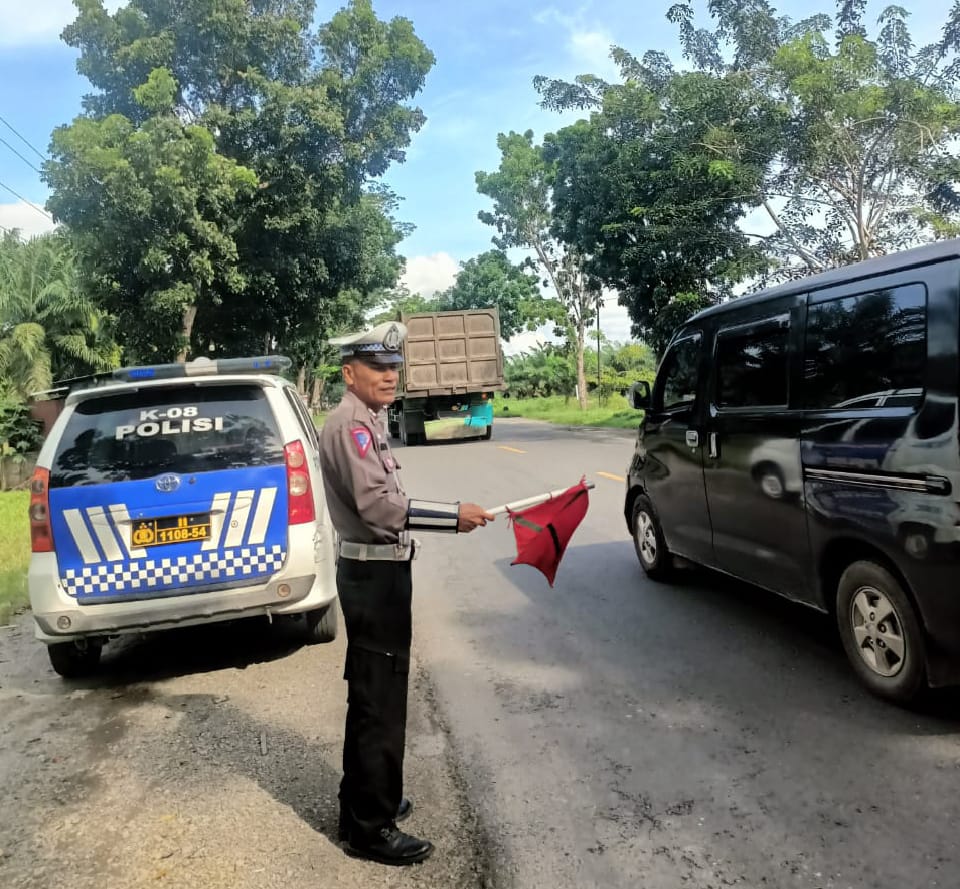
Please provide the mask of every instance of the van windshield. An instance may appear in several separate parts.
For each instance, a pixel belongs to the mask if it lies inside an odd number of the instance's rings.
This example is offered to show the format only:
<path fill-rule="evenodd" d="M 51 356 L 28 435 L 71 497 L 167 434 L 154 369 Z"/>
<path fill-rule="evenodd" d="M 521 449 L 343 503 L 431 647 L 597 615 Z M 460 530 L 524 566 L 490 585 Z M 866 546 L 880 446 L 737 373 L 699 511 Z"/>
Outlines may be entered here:
<path fill-rule="evenodd" d="M 262 389 L 258 385 L 199 385 L 153 388 L 88 399 L 77 405 L 61 437 L 51 469 L 50 487 L 99 484 L 148 478 L 164 472 L 193 473 L 278 463 L 284 460 L 283 448 L 276 422 Z"/>

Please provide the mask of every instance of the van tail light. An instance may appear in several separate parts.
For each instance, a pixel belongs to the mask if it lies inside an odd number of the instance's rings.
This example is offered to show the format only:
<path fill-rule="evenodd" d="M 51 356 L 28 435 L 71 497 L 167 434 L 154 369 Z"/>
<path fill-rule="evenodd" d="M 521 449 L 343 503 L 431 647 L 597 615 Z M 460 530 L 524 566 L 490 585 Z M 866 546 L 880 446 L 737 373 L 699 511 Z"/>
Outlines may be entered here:
<path fill-rule="evenodd" d="M 31 477 L 30 491 L 29 517 L 31 536 L 31 548 L 33 553 L 53 551 L 52 531 L 50 522 L 49 503 L 49 469 L 37 467 Z"/>
<path fill-rule="evenodd" d="M 285 445 L 285 453 L 288 493 L 288 524 L 292 525 L 312 522 L 315 518 L 315 513 L 312 490 L 307 459 L 302 442 L 298 440 Z"/>

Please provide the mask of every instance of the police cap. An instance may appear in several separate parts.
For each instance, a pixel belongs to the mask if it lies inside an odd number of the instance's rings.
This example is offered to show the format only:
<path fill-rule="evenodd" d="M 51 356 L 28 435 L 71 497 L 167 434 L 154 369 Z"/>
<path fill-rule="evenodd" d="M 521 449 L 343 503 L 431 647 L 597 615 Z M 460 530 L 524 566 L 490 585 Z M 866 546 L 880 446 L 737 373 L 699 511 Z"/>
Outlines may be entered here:
<path fill-rule="evenodd" d="M 390 321 L 379 325 L 368 331 L 333 338 L 328 342 L 339 347 L 341 361 L 345 362 L 354 359 L 361 359 L 366 362 L 384 365 L 398 365 L 403 363 L 401 346 L 407 334 L 407 327 L 399 322 Z"/>

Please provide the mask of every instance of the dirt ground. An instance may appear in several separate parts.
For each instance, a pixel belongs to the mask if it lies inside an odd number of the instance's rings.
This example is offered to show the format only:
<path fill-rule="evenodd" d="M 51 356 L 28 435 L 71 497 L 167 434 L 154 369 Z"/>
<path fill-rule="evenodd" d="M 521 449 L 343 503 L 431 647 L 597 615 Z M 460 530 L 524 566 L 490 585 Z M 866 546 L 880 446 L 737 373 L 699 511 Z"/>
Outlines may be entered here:
<path fill-rule="evenodd" d="M 33 639 L 31 619 L 25 614 L 0 635 L 0 886 L 21 889 L 68 885 L 73 889 L 131 889 L 150 886 L 219 889 L 266 889 L 295 886 L 408 886 L 468 889 L 489 885 L 482 830 L 467 805 L 455 750 L 433 706 L 429 681 L 416 663 L 412 670 L 405 787 L 416 807 L 404 829 L 432 840 L 438 849 L 425 864 L 393 869 L 347 856 L 337 843 L 337 798 L 346 691 L 342 676 L 344 637 L 329 645 L 301 647 L 294 623 L 243 622 L 113 642 L 105 651 L 102 673 L 94 680 L 64 682 L 49 666 L 44 646 Z"/>

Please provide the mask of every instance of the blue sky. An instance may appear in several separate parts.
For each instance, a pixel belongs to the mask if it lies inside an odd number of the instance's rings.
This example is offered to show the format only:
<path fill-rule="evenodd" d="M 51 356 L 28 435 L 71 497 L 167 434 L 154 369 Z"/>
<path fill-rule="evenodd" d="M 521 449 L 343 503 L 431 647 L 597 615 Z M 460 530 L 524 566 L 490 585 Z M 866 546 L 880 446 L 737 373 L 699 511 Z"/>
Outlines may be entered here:
<path fill-rule="evenodd" d="M 474 172 L 495 169 L 499 160 L 496 142 L 498 132 L 532 129 L 538 138 L 572 120 L 539 109 L 531 80 L 538 74 L 567 79 L 584 72 L 615 77 L 608 50 L 613 43 L 637 54 L 654 47 L 680 61 L 675 28 L 664 17 L 673 0 L 563 0 L 536 2 L 525 0 L 460 0 L 373 0 L 379 17 L 406 16 L 438 59 L 418 100 L 429 121 L 410 146 L 406 163 L 391 169 L 386 180 L 403 199 L 398 216 L 417 227 L 399 248 L 409 263 L 405 281 L 413 291 L 429 292 L 449 286 L 461 262 L 490 248 L 491 229 L 477 220 L 477 212 L 490 204 L 475 191 Z M 0 155 L 0 227 L 19 227 L 27 234 L 49 229 L 50 219 L 17 199 L 7 188 L 42 208 L 48 193 L 36 170 L 41 161 L 33 148 L 45 153 L 53 128 L 72 119 L 80 111 L 80 99 L 90 85 L 75 72 L 76 53 L 58 41 L 61 29 L 75 17 L 71 0 L 0 0 L 0 116 L 32 145 L 31 149 L 0 121 Z M 917 44 L 936 40 L 952 0 L 915 0 L 910 24 Z M 622 342 L 630 337 L 627 313 L 610 298 L 601 315 L 606 336 Z M 833 9 L 833 0 L 780 0 L 778 11 L 795 19 Z M 326 21 L 343 3 L 318 0 L 317 21 Z M 870 0 L 867 21 L 874 22 L 887 1 Z M 703 24 L 706 0 L 697 0 Z M 110 10 L 122 4 L 119 0 L 106 0 Z M 529 344 L 535 337 L 527 336 L 513 347 Z"/>

